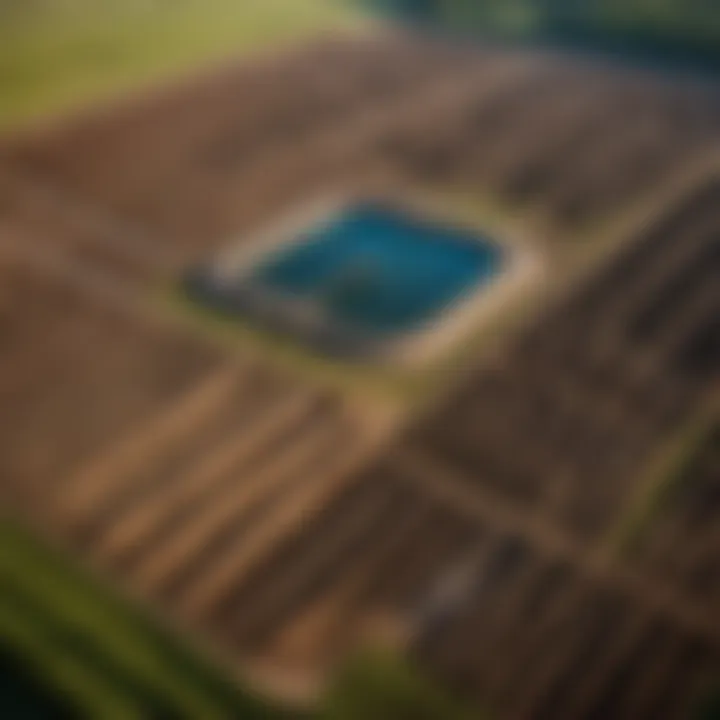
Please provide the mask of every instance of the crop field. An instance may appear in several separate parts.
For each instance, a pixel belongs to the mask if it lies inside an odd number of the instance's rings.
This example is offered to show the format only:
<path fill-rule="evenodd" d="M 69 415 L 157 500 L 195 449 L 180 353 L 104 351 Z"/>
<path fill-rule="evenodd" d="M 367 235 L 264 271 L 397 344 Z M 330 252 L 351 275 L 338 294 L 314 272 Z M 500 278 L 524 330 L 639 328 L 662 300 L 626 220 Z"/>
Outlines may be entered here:
<path fill-rule="evenodd" d="M 427 417 L 409 436 L 408 443 L 462 480 L 547 518 L 574 534 L 591 538 L 607 530 L 649 456 L 669 439 L 712 392 L 720 363 L 717 346 L 717 323 L 720 310 L 720 290 L 717 283 L 720 186 L 715 178 L 694 193 L 667 216 L 661 216 L 631 246 L 589 280 L 583 288 L 541 318 L 498 365 L 476 373 L 446 405 Z"/>
<path fill-rule="evenodd" d="M 473 602 L 449 622 L 436 625 L 419 641 L 416 652 L 451 684 L 497 710 L 500 717 L 664 718 L 687 717 L 704 686 L 709 688 L 719 669 L 717 646 L 704 632 L 681 631 L 675 621 L 643 604 L 641 591 L 636 594 L 613 580 L 585 577 L 560 559 L 534 556 L 530 548 L 512 537 L 498 540 L 489 564 L 477 580 L 479 588 Z"/>
<path fill-rule="evenodd" d="M 0 147 L 0 381 L 0 494 L 5 505 L 85 564 L 91 572 L 220 658 L 229 671 L 286 700 L 316 699 L 337 667 L 368 641 L 398 648 L 451 688 L 502 718 L 684 718 L 720 674 L 716 523 L 701 514 L 717 507 L 717 431 L 713 431 L 621 554 L 611 542 L 630 513 L 658 489 L 653 469 L 665 451 L 718 404 L 720 285 L 720 86 L 708 79 L 680 78 L 552 52 L 461 45 L 390 31 L 335 36 L 217 71 L 5 139 Z M 522 221 L 527 242 L 545 259 L 549 277 L 533 289 L 517 329 L 496 343 L 472 345 L 419 402 L 331 383 L 308 362 L 295 365 L 249 333 L 229 344 L 156 295 L 178 287 L 183 274 L 229 245 L 254 242 L 256 228 L 296 207 L 341 189 L 374 194 L 408 190 L 493 207 L 499 224 Z"/>
<path fill-rule="evenodd" d="M 249 207 L 261 214 L 267 203 L 287 201 L 295 188 L 337 183 L 339 170 L 380 167 L 413 180 L 490 194 L 510 205 L 542 210 L 556 229 L 574 229 L 613 216 L 628 201 L 651 191 L 695 157 L 701 156 L 717 141 L 720 109 L 716 88 L 706 82 L 654 77 L 641 71 L 613 72 L 613 68 L 566 60 L 548 53 L 488 51 L 416 44 L 395 38 L 390 42 L 369 38 L 321 42 L 306 51 L 217 73 L 113 112 L 113 118 L 85 117 L 43 144 L 35 163 L 43 163 L 47 174 L 159 231 L 217 237 L 228 228 L 237 228 Z M 33 151 L 19 163 L 31 167 Z"/>

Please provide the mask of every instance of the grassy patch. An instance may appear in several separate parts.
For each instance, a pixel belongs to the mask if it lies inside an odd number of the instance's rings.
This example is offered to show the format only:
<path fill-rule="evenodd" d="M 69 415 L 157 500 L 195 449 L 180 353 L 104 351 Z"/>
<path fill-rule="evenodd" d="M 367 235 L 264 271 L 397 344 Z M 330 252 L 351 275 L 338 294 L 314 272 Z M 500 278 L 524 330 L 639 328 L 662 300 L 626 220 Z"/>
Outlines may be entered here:
<path fill-rule="evenodd" d="M 146 718 L 151 717 L 195 717 L 224 719 L 234 717 L 272 719 L 286 716 L 270 708 L 262 701 L 240 691 L 214 667 L 197 658 L 181 641 L 162 632 L 137 609 L 131 608 L 111 596 L 80 571 L 70 566 L 64 558 L 48 550 L 15 524 L 0 523 L 0 584 L 4 589 L 0 602 L 0 641 L 32 666 L 39 681 L 65 696 L 88 717 Z"/>
<path fill-rule="evenodd" d="M 108 0 L 82 0 L 74 3 L 42 3 L 18 17 L 0 18 L 0 129 L 18 125 L 27 119 L 72 108 L 160 78 L 262 47 L 266 48 L 302 38 L 325 29 L 354 26 L 361 20 L 348 0 L 176 0 L 172 2 L 131 2 L 113 3 Z"/>
<path fill-rule="evenodd" d="M 640 486 L 643 490 L 636 501 L 631 503 L 610 534 L 608 541 L 611 551 L 622 554 L 631 552 L 644 533 L 671 502 L 674 494 L 677 490 L 693 472 L 696 461 L 710 437 L 716 424 L 716 419 L 703 418 L 691 427 L 659 458 L 658 462 L 649 469 L 645 481 L 641 479 Z"/>
<path fill-rule="evenodd" d="M 720 679 L 715 685 L 715 687 L 700 698 L 694 715 L 694 720 L 720 720 Z"/>
<path fill-rule="evenodd" d="M 409 663 L 388 652 L 366 651 L 353 658 L 339 673 L 333 688 L 326 699 L 319 713 L 319 720 L 482 720 L 486 715 L 470 711 L 433 684 Z"/>

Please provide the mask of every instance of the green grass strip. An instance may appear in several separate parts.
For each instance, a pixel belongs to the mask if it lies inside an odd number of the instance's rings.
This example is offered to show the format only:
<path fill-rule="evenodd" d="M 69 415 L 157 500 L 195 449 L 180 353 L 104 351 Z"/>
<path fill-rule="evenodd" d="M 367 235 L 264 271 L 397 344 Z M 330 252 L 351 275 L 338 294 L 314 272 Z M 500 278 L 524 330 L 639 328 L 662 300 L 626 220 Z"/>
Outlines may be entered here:
<path fill-rule="evenodd" d="M 410 663 L 393 652 L 385 650 L 365 650 L 352 658 L 340 672 L 319 713 L 319 720 L 487 720 L 488 714 L 469 709 L 434 684 Z"/>
<path fill-rule="evenodd" d="M 26 120 L 49 113 L 62 112 L 204 66 L 209 66 L 243 53 L 289 44 L 327 29 L 353 27 L 360 17 L 350 0 L 174 0 L 168 2 L 90 0 L 33 3 L 32 9 L 21 15 L 0 17 L 0 128 L 19 126 Z"/>
<path fill-rule="evenodd" d="M 223 719 L 238 714 L 238 708 L 242 707 L 244 717 L 278 717 L 260 703 L 219 680 L 213 680 L 213 673 L 199 661 L 189 660 L 189 654 L 178 641 L 167 638 L 147 621 L 95 587 L 78 572 L 68 567 L 63 558 L 46 551 L 15 526 L 0 525 L 0 583 L 15 590 L 17 594 L 33 599 L 38 614 L 43 614 L 63 624 L 65 634 L 87 653 L 94 647 L 108 658 L 107 663 L 119 677 L 135 678 L 134 684 L 149 698 L 155 696 L 181 712 L 181 716 Z"/>
<path fill-rule="evenodd" d="M 125 720 L 140 719 L 144 717 L 143 707 L 116 686 L 95 668 L 80 661 L 64 647 L 55 643 L 47 637 L 46 630 L 37 623 L 37 619 L 9 600 L 9 593 L 4 592 L 0 598 L 0 639 L 32 669 L 41 687 L 49 687 L 58 695 L 69 702 L 79 714 L 86 717 Z"/>
<path fill-rule="evenodd" d="M 710 438 L 717 421 L 715 417 L 710 418 L 704 417 L 689 428 L 647 472 L 648 480 L 639 484 L 645 488 L 636 501 L 630 505 L 611 532 L 608 539 L 608 545 L 611 551 L 622 555 L 631 551 L 642 536 L 667 506 L 674 492 L 692 473 L 695 461 Z"/>

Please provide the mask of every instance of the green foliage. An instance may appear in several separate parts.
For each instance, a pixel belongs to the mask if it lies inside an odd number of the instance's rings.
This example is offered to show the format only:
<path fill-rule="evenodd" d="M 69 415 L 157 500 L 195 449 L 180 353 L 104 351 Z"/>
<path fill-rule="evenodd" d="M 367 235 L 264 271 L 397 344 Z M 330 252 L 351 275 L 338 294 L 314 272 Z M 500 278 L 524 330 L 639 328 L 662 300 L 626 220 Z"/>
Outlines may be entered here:
<path fill-rule="evenodd" d="M 286 716 L 268 707 L 261 701 L 242 692 L 213 667 L 199 659 L 179 641 L 158 630 L 142 613 L 111 597 L 83 573 L 68 566 L 65 559 L 39 545 L 20 529 L 6 523 L 0 525 L 0 585 L 4 588 L 0 601 L 0 643 L 34 669 L 40 687 L 47 686 L 66 697 L 87 717 L 145 718 L 150 717 L 202 718 L 224 720 L 231 717 L 270 720 Z"/>
<path fill-rule="evenodd" d="M 77 106 L 116 95 L 120 92 L 244 53 L 292 42 L 328 28 L 354 26 L 360 17 L 350 0 L 121 0 L 35 0 L 31 3 L 25 0 L 18 8 L 6 6 L 0 13 L 0 128 L 16 126 L 36 116 L 70 110 Z"/>
<path fill-rule="evenodd" d="M 319 714 L 320 720 L 478 720 L 478 715 L 467 710 L 435 686 L 405 661 L 386 653 L 374 652 L 365 652 L 352 659 L 341 671 Z"/>
<path fill-rule="evenodd" d="M 621 46 L 633 50 L 651 50 L 655 52 L 681 52 L 696 56 L 720 59 L 720 4 L 712 0 L 385 0 L 366 0 L 397 16 L 464 31 L 509 32 L 568 40 L 575 39 L 583 42 L 616 47 Z"/>
<path fill-rule="evenodd" d="M 717 420 L 713 416 L 709 421 L 702 418 L 673 443 L 661 457 L 658 466 L 651 466 L 648 471 L 649 479 L 645 490 L 635 503 L 630 503 L 626 510 L 608 536 L 608 546 L 620 554 L 632 553 L 646 531 L 651 527 L 658 517 L 676 502 L 677 495 L 683 492 L 688 482 L 694 475 L 708 443 L 713 438 L 717 436 Z"/>
<path fill-rule="evenodd" d="M 720 685 L 719 685 L 700 699 L 695 717 L 695 720 L 720 720 Z"/>

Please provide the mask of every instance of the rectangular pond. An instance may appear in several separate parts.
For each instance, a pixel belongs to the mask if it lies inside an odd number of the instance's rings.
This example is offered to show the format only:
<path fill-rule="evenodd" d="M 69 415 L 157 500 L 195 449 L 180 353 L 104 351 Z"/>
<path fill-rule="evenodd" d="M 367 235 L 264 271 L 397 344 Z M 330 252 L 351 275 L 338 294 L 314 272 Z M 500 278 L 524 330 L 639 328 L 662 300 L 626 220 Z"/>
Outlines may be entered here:
<path fill-rule="evenodd" d="M 502 248 L 487 239 L 421 221 L 397 210 L 369 205 L 351 208 L 313 230 L 303 233 L 301 241 L 281 249 L 252 273 L 252 281 L 290 299 L 307 300 L 321 304 L 325 313 L 344 325 L 357 327 L 371 332 L 391 334 L 415 329 L 429 322 L 459 298 L 501 271 L 503 264 Z"/>
<path fill-rule="evenodd" d="M 512 260 L 508 247 L 482 232 L 469 230 L 427 218 L 410 210 L 379 202 L 348 203 L 307 223 L 302 222 L 260 251 L 254 249 L 241 261 L 228 261 L 228 256 L 208 266 L 194 269 L 187 278 L 186 287 L 193 299 L 223 314 L 241 318 L 272 332 L 289 335 L 325 353 L 364 357 L 392 354 L 393 349 L 443 329 L 457 311 L 478 298 L 508 272 Z"/>

